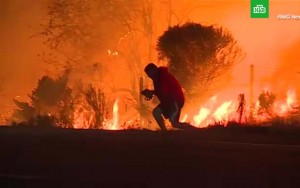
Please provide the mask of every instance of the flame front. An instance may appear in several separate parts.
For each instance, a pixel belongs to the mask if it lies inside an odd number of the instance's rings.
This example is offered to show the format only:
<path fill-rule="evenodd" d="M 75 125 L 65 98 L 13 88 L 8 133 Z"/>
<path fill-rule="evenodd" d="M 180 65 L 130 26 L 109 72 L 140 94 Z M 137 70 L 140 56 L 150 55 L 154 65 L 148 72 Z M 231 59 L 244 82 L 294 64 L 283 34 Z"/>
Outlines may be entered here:
<path fill-rule="evenodd" d="M 226 126 L 229 121 L 237 121 L 239 115 L 237 111 L 238 103 L 233 100 L 221 100 L 216 96 L 209 98 L 208 102 L 201 106 L 199 112 L 193 115 L 191 112 L 186 114 L 184 119 L 191 116 L 192 118 L 191 124 L 199 128 L 205 128 L 211 124 L 220 123 Z M 286 98 L 283 100 L 279 100 L 275 103 L 271 110 L 272 110 L 273 116 L 282 117 L 288 117 L 290 113 L 294 112 L 297 105 L 297 98 L 295 89 L 289 89 L 286 94 Z M 259 101 L 256 101 L 254 107 L 255 114 L 254 115 L 257 123 L 266 121 L 270 120 L 270 114 L 258 114 L 260 107 Z M 244 119 L 248 118 L 250 111 L 249 105 L 242 113 Z M 219 96 L 223 96 L 220 93 Z M 245 120 L 241 121 L 245 123 Z M 233 96 L 230 98 L 234 98 Z"/>
<path fill-rule="evenodd" d="M 198 111 L 186 111 L 182 117 L 181 122 L 187 122 L 194 126 L 198 128 L 204 128 L 216 124 L 220 124 L 226 126 L 230 121 L 243 122 L 241 123 L 247 122 L 248 117 L 250 113 L 250 109 L 249 105 L 245 108 L 242 114 L 244 120 L 238 121 L 241 114 L 236 110 L 239 105 L 238 100 L 234 100 L 237 96 L 233 95 L 224 97 L 223 99 L 219 96 L 225 96 L 224 92 L 219 94 L 212 97 L 205 103 L 201 105 Z M 120 102 L 119 98 L 116 98 L 113 104 L 112 111 L 112 115 L 110 119 L 104 119 L 103 125 L 103 129 L 110 130 L 117 130 L 131 128 L 135 123 L 139 122 L 138 126 L 142 126 L 142 122 L 136 121 L 135 122 L 133 117 L 127 117 L 128 121 L 122 123 L 120 119 L 119 108 Z M 285 99 L 280 100 L 278 99 L 274 104 L 272 111 L 274 117 L 289 117 L 289 114 L 294 111 L 297 106 L 297 100 L 296 91 L 293 89 L 289 89 L 286 93 Z M 74 128 L 82 128 L 84 129 L 89 128 L 92 124 L 94 116 L 87 112 L 83 110 L 79 111 L 79 110 L 75 112 L 75 121 Z M 253 114 L 256 123 L 265 122 L 271 119 L 273 117 L 268 114 L 259 114 L 260 105 L 259 101 L 255 101 L 254 109 L 253 110 L 254 114 Z M 139 128 L 141 127 L 134 127 Z"/>

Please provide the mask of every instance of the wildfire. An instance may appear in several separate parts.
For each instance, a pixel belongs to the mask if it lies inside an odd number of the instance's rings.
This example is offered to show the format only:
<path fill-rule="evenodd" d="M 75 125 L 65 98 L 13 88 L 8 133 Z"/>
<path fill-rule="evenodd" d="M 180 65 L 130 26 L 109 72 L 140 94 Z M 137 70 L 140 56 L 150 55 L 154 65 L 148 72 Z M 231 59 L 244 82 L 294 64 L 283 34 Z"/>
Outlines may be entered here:
<path fill-rule="evenodd" d="M 193 116 L 193 125 L 199 128 L 203 128 L 208 126 L 210 124 L 216 122 L 220 122 L 224 123 L 228 122 L 235 112 L 234 108 L 235 106 L 232 101 L 226 101 L 218 105 L 212 106 L 211 109 L 203 107 L 201 108 L 200 109 L 199 113 Z M 214 96 L 213 101 L 216 102 L 216 98 Z"/>
<path fill-rule="evenodd" d="M 238 104 L 232 100 L 225 100 L 221 102 L 218 101 L 218 97 L 214 96 L 206 103 L 201 107 L 198 113 L 192 115 L 192 119 L 191 124 L 199 128 L 203 128 L 209 126 L 210 124 L 221 123 L 225 125 L 230 121 L 236 121 L 238 116 L 237 110 Z M 290 113 L 292 113 L 297 105 L 297 98 L 296 93 L 294 89 L 289 89 L 286 94 L 286 99 L 277 101 L 270 110 L 274 116 L 281 117 L 288 117 Z M 270 114 L 258 114 L 260 107 L 259 101 L 256 101 L 254 107 L 256 122 L 263 122 L 270 119 Z M 244 109 L 243 116 L 247 118 L 249 116 L 250 108 L 248 105 L 248 108 Z M 187 114 L 184 119 L 191 116 L 192 112 Z"/>
<path fill-rule="evenodd" d="M 224 96 L 224 94 L 221 94 L 213 96 L 207 102 L 200 106 L 199 110 L 194 112 L 190 111 L 185 113 L 182 117 L 181 122 L 188 122 L 192 125 L 199 128 L 204 128 L 214 124 L 218 124 L 220 123 L 225 126 L 231 121 L 239 121 L 239 114 L 237 110 L 239 105 L 237 99 L 237 95 L 228 96 L 223 99 L 218 96 Z M 285 99 L 281 100 L 278 99 L 274 104 L 271 110 L 270 110 L 274 116 L 281 117 L 288 117 L 290 113 L 294 111 L 297 104 L 297 100 L 296 91 L 292 89 L 287 91 Z M 132 125 L 137 121 L 130 120 L 126 121 L 121 126 L 119 110 L 119 105 L 120 101 L 119 98 L 116 98 L 113 104 L 112 111 L 112 115 L 111 119 L 104 119 L 103 125 L 103 129 L 110 130 L 118 130 L 122 129 L 133 128 Z M 86 111 L 80 110 L 82 111 L 76 111 L 75 116 L 75 120 L 74 128 L 89 128 L 93 121 L 94 116 Z M 270 119 L 270 114 L 259 114 L 258 112 L 261 107 L 259 101 L 256 101 L 253 109 L 254 115 L 256 122 L 264 122 Z M 246 122 L 244 121 L 247 120 L 250 113 L 250 104 L 244 109 L 243 114 L 242 122 Z M 138 120 L 139 124 L 138 126 L 142 126 L 142 123 Z"/>
<path fill-rule="evenodd" d="M 225 123 L 229 121 L 231 117 L 235 114 L 235 109 L 236 105 L 234 104 L 232 100 L 224 101 L 225 102 L 220 102 L 219 103 L 218 98 L 216 94 L 215 96 L 211 97 L 204 105 L 200 107 L 200 109 L 197 114 L 193 115 L 192 114 L 192 119 L 191 124 L 195 126 L 195 127 L 202 128 L 209 126 L 209 125 L 214 123 L 219 122 Z"/>

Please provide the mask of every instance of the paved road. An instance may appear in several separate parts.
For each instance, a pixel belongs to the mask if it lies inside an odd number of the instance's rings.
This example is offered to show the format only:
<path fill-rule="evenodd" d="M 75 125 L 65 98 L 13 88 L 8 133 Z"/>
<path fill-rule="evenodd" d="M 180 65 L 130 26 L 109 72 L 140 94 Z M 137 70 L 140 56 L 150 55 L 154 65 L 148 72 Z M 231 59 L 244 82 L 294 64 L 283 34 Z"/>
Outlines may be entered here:
<path fill-rule="evenodd" d="M 241 131 L 226 131 L 222 130 L 202 131 L 175 131 L 166 133 L 142 131 L 122 131 L 116 132 L 43 129 L 39 130 L 34 129 L 0 128 L 0 187 L 110 187 L 218 187 L 300 187 L 300 137 L 295 134 L 280 134 L 265 129 Z"/>

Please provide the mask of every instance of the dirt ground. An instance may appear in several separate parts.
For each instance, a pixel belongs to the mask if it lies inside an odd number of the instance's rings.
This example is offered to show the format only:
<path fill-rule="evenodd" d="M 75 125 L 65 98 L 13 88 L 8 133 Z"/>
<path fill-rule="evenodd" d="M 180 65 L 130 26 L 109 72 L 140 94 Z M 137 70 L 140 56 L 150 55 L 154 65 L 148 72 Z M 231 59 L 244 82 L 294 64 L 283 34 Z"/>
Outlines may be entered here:
<path fill-rule="evenodd" d="M 300 187 L 300 128 L 266 127 L 241 127 L 223 128 L 219 127 L 207 129 L 184 131 L 154 132 L 137 130 L 121 131 L 78 130 L 51 128 L 7 127 L 0 127 L 0 187 L 165 187 L 244 187 Z"/>

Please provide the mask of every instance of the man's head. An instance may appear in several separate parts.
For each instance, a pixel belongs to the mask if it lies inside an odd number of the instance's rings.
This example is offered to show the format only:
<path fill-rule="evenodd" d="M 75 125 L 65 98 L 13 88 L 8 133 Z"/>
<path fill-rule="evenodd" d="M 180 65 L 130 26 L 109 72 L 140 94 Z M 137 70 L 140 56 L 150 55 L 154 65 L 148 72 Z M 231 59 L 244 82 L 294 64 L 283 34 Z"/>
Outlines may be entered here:
<path fill-rule="evenodd" d="M 155 64 L 151 63 L 149 63 L 145 68 L 144 70 L 148 77 L 152 78 L 150 79 L 155 79 L 158 73 L 158 68 Z"/>

